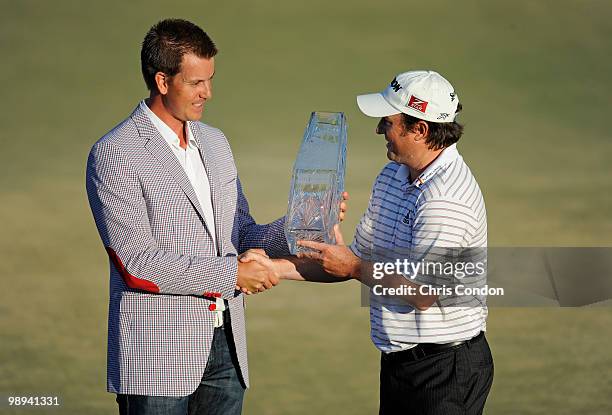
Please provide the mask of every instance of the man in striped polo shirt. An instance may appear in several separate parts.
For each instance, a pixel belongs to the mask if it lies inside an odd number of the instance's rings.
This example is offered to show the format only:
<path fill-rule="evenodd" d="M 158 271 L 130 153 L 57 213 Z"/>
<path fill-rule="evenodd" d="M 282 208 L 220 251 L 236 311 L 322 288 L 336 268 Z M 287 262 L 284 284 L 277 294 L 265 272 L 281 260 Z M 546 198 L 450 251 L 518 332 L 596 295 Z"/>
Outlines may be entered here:
<path fill-rule="evenodd" d="M 452 85 L 438 73 L 431 71 L 413 71 L 397 75 L 382 93 L 362 95 L 357 98 L 358 106 L 366 115 L 381 118 L 375 131 L 387 140 L 387 155 L 390 160 L 376 179 L 368 208 L 358 225 L 353 243 L 349 248 L 343 245 L 341 235 L 336 227 L 338 246 L 306 241 L 299 243 L 317 251 L 301 256 L 318 261 L 319 268 L 296 261 L 283 263 L 280 273 L 289 279 L 320 280 L 322 275 L 334 276 L 337 280 L 357 279 L 370 287 L 371 338 L 382 354 L 381 361 L 380 414 L 481 414 L 493 380 L 493 361 L 485 336 L 487 309 L 484 294 L 464 295 L 458 288 L 482 287 L 486 279 L 487 230 L 485 204 L 478 184 L 456 148 L 464 127 L 454 120 L 462 107 Z"/>

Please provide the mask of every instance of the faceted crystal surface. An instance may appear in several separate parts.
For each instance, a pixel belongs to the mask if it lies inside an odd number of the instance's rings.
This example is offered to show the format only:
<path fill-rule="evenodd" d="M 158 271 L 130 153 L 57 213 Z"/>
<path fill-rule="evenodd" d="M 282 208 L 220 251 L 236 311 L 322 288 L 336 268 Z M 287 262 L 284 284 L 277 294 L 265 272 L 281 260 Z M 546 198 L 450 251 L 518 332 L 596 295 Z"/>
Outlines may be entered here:
<path fill-rule="evenodd" d="M 338 223 L 339 207 L 344 186 L 344 179 L 347 137 L 347 130 L 346 119 L 343 113 L 325 112 L 313 112 L 306 128 L 293 170 L 285 227 L 285 232 L 291 253 L 295 254 L 308 250 L 297 245 L 295 241 L 303 239 L 335 244 L 333 226 Z"/>

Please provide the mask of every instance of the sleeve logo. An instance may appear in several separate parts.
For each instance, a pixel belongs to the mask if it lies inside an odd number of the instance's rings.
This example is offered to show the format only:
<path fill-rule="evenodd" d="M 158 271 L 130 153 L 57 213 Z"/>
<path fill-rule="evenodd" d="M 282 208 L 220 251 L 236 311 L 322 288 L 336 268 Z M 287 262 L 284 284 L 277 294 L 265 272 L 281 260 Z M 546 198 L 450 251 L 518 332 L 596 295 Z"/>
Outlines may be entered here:
<path fill-rule="evenodd" d="M 413 95 L 411 95 L 408 103 L 407 106 L 412 108 L 420 112 L 425 113 L 428 102 L 420 99 L 416 97 Z"/>

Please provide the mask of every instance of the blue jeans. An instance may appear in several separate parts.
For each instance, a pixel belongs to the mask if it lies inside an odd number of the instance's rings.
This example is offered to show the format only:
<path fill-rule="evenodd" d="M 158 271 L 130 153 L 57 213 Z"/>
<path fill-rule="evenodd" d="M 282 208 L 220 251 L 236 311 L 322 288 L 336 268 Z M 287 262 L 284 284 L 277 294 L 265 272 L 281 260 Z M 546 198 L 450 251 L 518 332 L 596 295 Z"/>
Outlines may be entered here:
<path fill-rule="evenodd" d="M 117 395 L 117 401 L 120 415 L 241 415 L 243 398 L 245 390 L 238 371 L 238 364 L 234 353 L 231 333 L 226 333 L 225 328 L 215 328 L 213 342 L 205 371 L 199 387 L 191 395 L 184 397 L 170 397 L 131 395 Z M 231 327 L 227 319 L 224 326 Z M 232 343 L 231 348 L 228 342 L 228 337 Z"/>

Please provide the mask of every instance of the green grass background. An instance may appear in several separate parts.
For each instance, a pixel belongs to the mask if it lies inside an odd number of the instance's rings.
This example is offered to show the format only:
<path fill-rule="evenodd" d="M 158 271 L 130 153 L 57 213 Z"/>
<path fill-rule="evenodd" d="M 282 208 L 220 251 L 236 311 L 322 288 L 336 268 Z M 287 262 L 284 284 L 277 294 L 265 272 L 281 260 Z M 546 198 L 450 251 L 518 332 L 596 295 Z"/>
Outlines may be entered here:
<path fill-rule="evenodd" d="M 488 209 L 490 246 L 609 246 L 612 241 L 612 140 L 608 123 L 612 106 L 611 2 L 602 0 L 492 1 L 263 1 L 117 2 L 0 0 L 0 243 L 2 290 L 0 305 L 0 394 L 59 395 L 63 403 L 56 413 L 99 414 L 116 412 L 113 396 L 105 392 L 107 281 L 107 260 L 94 227 L 84 189 L 84 167 L 88 151 L 94 141 L 124 118 L 146 93 L 139 70 L 139 45 L 148 27 L 163 17 L 185 17 L 203 26 L 219 45 L 213 97 L 202 120 L 222 129 L 230 139 L 244 186 L 257 221 L 267 222 L 285 213 L 291 166 L 311 110 L 345 111 L 349 121 L 349 144 L 346 188 L 351 194 L 350 213 L 342 228 L 348 240 L 367 202 L 373 178 L 386 161 L 383 139 L 373 133 L 377 121 L 359 114 L 355 101 L 356 94 L 381 90 L 397 72 L 419 68 L 437 69 L 453 83 L 464 106 L 465 134 L 459 146 L 483 189 Z M 373 414 L 378 410 L 378 354 L 369 341 L 368 310 L 359 306 L 359 287 L 354 283 L 323 286 L 287 282 L 272 291 L 248 299 L 247 310 L 252 387 L 246 395 L 245 414 Z M 496 375 L 486 412 L 490 414 L 612 414 L 611 307 L 579 308 L 491 308 L 487 334 L 495 357 Z"/>

